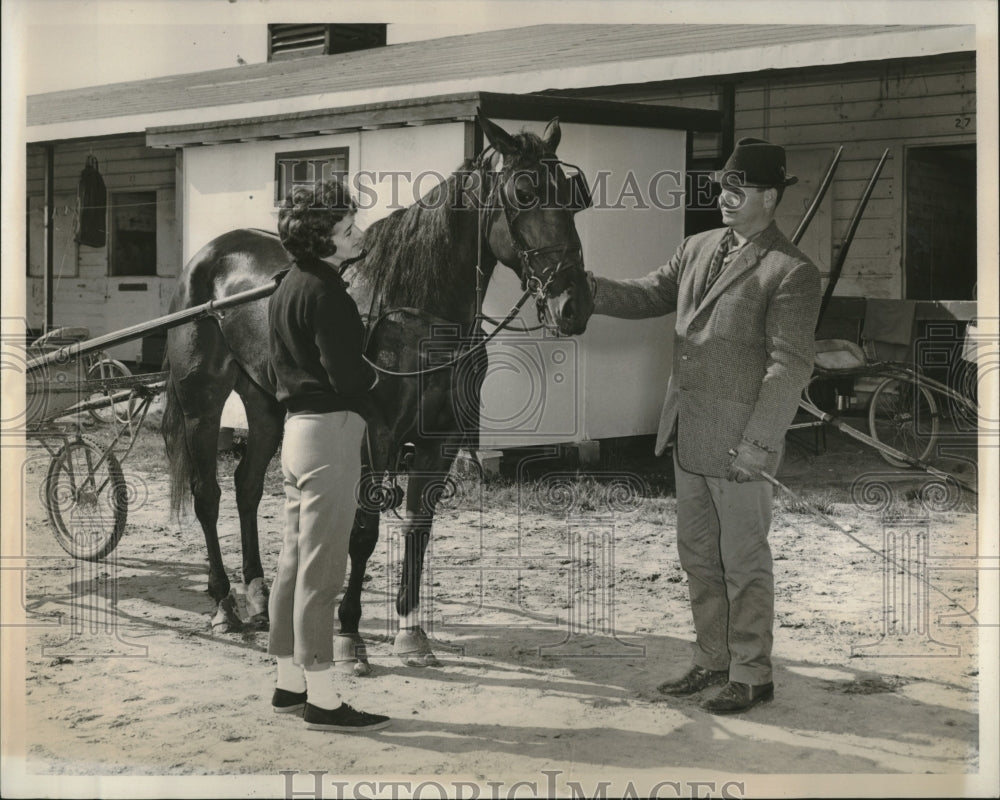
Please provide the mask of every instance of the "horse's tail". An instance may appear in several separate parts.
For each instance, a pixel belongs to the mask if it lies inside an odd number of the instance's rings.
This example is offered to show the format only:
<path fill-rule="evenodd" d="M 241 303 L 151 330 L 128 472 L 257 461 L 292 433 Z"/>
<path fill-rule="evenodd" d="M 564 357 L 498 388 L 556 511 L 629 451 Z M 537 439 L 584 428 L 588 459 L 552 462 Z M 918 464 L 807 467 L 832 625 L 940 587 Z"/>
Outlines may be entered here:
<path fill-rule="evenodd" d="M 168 372 L 165 390 L 166 397 L 161 429 L 165 444 L 170 476 L 170 499 L 172 512 L 178 516 L 183 509 L 190 492 L 190 483 L 192 468 L 189 449 L 187 445 L 184 416 L 172 375 L 169 374 L 170 368 L 169 359 L 164 358 L 163 370 Z"/>

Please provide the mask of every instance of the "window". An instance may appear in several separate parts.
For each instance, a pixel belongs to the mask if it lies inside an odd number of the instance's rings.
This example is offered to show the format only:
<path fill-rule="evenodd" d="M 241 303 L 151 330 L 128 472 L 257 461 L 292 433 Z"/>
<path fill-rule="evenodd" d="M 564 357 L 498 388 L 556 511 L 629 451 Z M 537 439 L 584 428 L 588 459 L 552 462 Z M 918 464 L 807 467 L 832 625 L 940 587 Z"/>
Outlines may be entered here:
<path fill-rule="evenodd" d="M 345 181 L 348 171 L 348 148 L 333 148 L 329 149 L 275 153 L 275 204 L 280 204 L 295 184 L 312 185 L 333 176 Z"/>
<path fill-rule="evenodd" d="M 109 272 L 113 276 L 155 276 L 157 261 L 157 195 L 155 191 L 143 192 L 117 192 L 111 194 L 110 203 L 111 227 Z"/>
<path fill-rule="evenodd" d="M 974 300 L 977 277 L 976 268 L 976 156 L 974 144 L 963 145 L 909 147 L 906 152 L 906 199 L 905 246 L 906 298 L 918 300 Z"/>

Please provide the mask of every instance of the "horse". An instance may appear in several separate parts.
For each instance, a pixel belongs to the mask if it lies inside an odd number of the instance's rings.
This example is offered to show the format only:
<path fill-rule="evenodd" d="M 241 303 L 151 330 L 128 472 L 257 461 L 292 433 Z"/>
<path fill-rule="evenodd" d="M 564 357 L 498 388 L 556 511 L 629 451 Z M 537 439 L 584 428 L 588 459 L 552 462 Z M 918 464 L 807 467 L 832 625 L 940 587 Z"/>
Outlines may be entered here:
<path fill-rule="evenodd" d="M 490 145 L 411 205 L 373 223 L 364 233 L 361 256 L 343 273 L 351 294 L 370 325 L 366 353 L 382 376 L 374 389 L 358 492 L 359 503 L 349 543 L 350 573 L 338 611 L 341 632 L 335 637 L 335 659 L 360 675 L 370 671 L 360 630 L 362 580 L 379 535 L 380 512 L 385 506 L 383 475 L 394 468 L 405 445 L 413 470 L 405 492 L 404 557 L 396 604 L 401 626 L 393 649 L 407 664 L 437 664 L 423 628 L 416 624 L 423 561 L 437 502 L 458 450 L 477 446 L 480 393 L 487 365 L 482 327 L 482 296 L 498 261 L 514 271 L 536 304 L 540 322 L 561 335 L 583 334 L 594 305 L 574 216 L 590 199 L 580 202 L 579 174 L 555 157 L 562 131 L 554 118 L 541 136 L 528 132 L 511 134 L 479 113 L 478 122 Z M 206 541 L 209 562 L 208 591 L 216 606 L 211 625 L 221 632 L 244 628 L 221 554 L 217 531 L 220 491 L 216 473 L 220 417 L 227 398 L 234 389 L 243 401 L 249 426 L 246 446 L 234 476 L 243 558 L 242 570 L 251 627 L 266 628 L 268 591 L 260 558 L 257 514 L 267 468 L 281 441 L 284 413 L 267 372 L 267 300 L 260 300 L 167 332 L 164 369 L 168 374 L 162 431 L 169 461 L 172 507 L 179 513 L 189 493 Z M 182 270 L 170 311 L 187 308 L 273 281 L 291 262 L 276 235 L 252 228 L 225 232 L 202 248 Z M 442 329 L 449 359 L 430 366 L 422 344 L 434 337 Z"/>

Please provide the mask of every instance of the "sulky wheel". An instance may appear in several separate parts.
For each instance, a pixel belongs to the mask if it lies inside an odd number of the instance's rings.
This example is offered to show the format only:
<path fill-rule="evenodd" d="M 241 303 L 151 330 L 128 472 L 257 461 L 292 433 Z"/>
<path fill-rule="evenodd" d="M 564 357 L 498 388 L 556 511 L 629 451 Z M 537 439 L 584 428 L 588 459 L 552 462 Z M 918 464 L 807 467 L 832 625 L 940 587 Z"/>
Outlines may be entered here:
<path fill-rule="evenodd" d="M 75 558 L 93 561 L 102 559 L 113 551 L 124 532 L 127 518 L 128 490 L 117 458 L 110 452 L 105 453 L 101 447 L 85 437 L 79 437 L 65 444 L 52 459 L 45 482 L 45 502 L 56 540 L 64 550 Z"/>
<path fill-rule="evenodd" d="M 104 380 L 132 376 L 131 371 L 121 362 L 102 355 L 99 359 L 89 367 L 86 376 L 88 381 Z M 128 424 L 133 411 L 134 401 L 131 397 L 102 408 L 90 409 L 90 413 L 97 422 L 107 423 L 113 419 L 122 424 Z M 95 391 L 91 396 L 92 400 L 110 396 L 114 393 L 114 389 Z"/>
<path fill-rule="evenodd" d="M 869 407 L 869 425 L 871 436 L 877 441 L 921 461 L 926 461 L 931 454 L 939 431 L 939 416 L 937 404 L 931 390 L 908 380 L 888 377 L 874 390 Z M 903 468 L 911 465 L 880 450 L 881 457 L 892 466 Z"/>

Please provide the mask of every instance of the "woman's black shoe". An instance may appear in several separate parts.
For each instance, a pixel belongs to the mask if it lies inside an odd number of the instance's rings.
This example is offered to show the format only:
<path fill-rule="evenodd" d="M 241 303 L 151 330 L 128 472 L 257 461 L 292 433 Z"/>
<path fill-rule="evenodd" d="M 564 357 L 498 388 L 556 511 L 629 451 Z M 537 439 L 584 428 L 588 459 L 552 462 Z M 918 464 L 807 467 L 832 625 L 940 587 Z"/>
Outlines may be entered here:
<path fill-rule="evenodd" d="M 359 732 L 380 730 L 387 727 L 390 723 L 390 717 L 358 711 L 343 702 L 337 709 L 328 710 L 306 703 L 304 714 L 307 729 L 340 732 Z"/>

